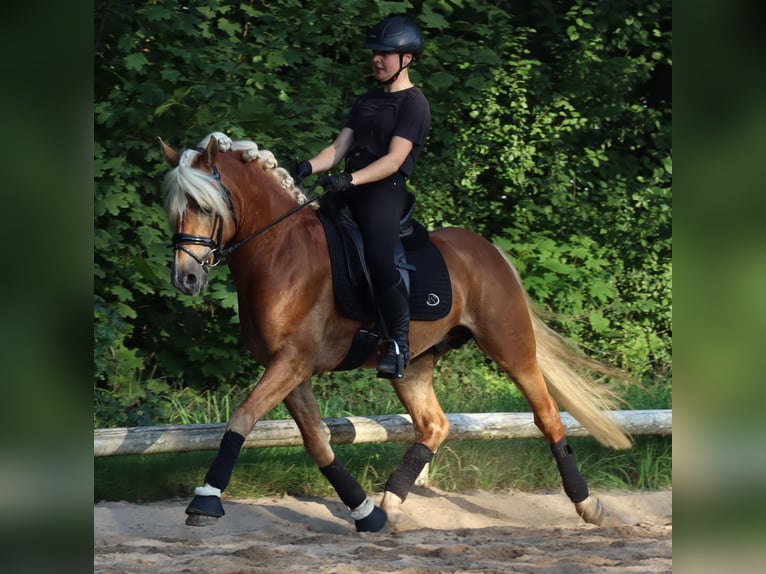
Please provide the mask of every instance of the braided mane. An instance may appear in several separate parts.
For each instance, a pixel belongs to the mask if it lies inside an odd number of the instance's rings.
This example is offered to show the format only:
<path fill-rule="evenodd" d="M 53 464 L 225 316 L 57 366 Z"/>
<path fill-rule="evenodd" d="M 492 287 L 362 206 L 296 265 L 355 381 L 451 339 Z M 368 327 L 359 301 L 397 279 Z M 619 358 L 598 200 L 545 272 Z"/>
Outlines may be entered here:
<path fill-rule="evenodd" d="M 201 151 L 189 149 L 183 152 L 178 165 L 166 175 L 163 184 L 166 193 L 165 206 L 173 227 L 186 209 L 190 197 L 204 210 L 219 214 L 224 218 L 228 212 L 226 202 L 213 176 L 191 167 Z M 272 175 L 284 190 L 299 204 L 305 203 L 307 198 L 286 169 L 279 166 L 274 154 L 268 150 L 261 150 L 254 141 L 246 140 L 233 141 L 230 137 L 221 132 L 212 132 L 199 142 L 197 149 L 206 149 L 211 137 L 216 137 L 220 152 L 238 151 L 243 162 L 248 163 L 256 160 L 266 172 Z M 315 202 L 309 207 L 318 208 Z"/>

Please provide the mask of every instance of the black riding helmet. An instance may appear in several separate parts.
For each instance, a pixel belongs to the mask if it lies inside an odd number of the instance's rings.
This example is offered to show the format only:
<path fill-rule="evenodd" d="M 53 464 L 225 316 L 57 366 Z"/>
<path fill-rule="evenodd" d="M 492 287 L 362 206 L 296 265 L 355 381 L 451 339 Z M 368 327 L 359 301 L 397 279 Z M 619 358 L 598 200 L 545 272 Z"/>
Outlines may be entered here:
<path fill-rule="evenodd" d="M 407 17 L 399 15 L 391 15 L 371 28 L 368 34 L 364 47 L 376 51 L 389 51 L 403 53 L 412 53 L 416 59 L 421 59 L 424 49 L 424 40 L 419 26 Z"/>
<path fill-rule="evenodd" d="M 407 66 L 403 65 L 403 54 L 412 53 L 415 59 L 421 59 L 424 49 L 424 39 L 420 27 L 407 17 L 399 15 L 391 15 L 371 28 L 368 33 L 364 47 L 373 51 L 396 52 L 400 55 L 400 70 L 388 80 L 382 83 L 383 86 L 394 82 L 398 77 L 400 72 Z"/>

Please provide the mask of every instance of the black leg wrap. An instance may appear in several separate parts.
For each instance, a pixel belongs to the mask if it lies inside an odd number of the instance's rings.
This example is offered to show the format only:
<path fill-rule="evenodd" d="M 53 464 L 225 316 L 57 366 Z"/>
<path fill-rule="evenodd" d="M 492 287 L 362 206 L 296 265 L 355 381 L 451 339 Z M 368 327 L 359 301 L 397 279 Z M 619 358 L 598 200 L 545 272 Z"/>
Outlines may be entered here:
<path fill-rule="evenodd" d="M 226 431 L 221 441 L 218 453 L 205 477 L 205 482 L 210 485 L 223 491 L 228 484 L 233 470 L 234 465 L 245 439 L 243 436 L 233 431 Z"/>
<path fill-rule="evenodd" d="M 334 488 L 343 502 L 350 508 L 353 509 L 361 505 L 366 500 L 366 494 L 359 484 L 350 474 L 345 468 L 342 462 L 336 457 L 334 461 L 329 465 L 319 469 L 328 480 Z"/>
<path fill-rule="evenodd" d="M 415 443 L 409 447 L 398 467 L 392 473 L 385 486 L 385 490 L 397 495 L 403 501 L 404 501 L 418 476 L 427 463 L 431 461 L 433 457 L 433 453 L 424 445 L 420 443 Z"/>
<path fill-rule="evenodd" d="M 191 515 L 196 514 L 205 516 L 220 517 L 224 515 L 225 513 L 220 497 L 212 495 L 206 496 L 195 495 L 185 511 L 186 515 Z"/>
<path fill-rule="evenodd" d="M 579 503 L 586 499 L 589 495 L 588 487 L 584 478 L 578 469 L 573 454 L 572 448 L 568 444 L 565 437 L 556 443 L 551 444 L 551 451 L 557 463 L 562 480 L 564 489 L 567 495 L 573 503 Z"/>

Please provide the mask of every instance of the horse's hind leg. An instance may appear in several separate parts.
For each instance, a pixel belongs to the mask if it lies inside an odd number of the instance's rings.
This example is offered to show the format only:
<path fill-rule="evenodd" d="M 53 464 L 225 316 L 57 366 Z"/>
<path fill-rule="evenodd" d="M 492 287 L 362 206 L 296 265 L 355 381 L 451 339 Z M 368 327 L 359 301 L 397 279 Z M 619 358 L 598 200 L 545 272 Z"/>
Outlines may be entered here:
<path fill-rule="evenodd" d="M 345 468 L 341 460 L 336 457 L 328 439 L 321 427 L 321 414 L 314 394 L 308 380 L 294 389 L 283 401 L 299 427 L 306 450 L 324 475 L 335 489 L 341 499 L 349 508 L 357 531 L 377 532 L 385 526 L 387 519 L 386 513 L 374 504 L 359 484 Z"/>
<path fill-rule="evenodd" d="M 550 444 L 550 448 L 557 465 L 565 492 L 575 506 L 577 513 L 588 522 L 600 525 L 605 517 L 598 498 L 590 497 L 588 487 L 585 479 L 578 469 L 572 450 L 565 437 L 565 431 L 556 402 L 549 394 L 542 374 L 536 361 L 524 361 L 523 369 L 517 366 L 510 370 L 501 364 L 504 369 L 516 382 L 524 395 L 533 412 L 535 423 Z"/>
<path fill-rule="evenodd" d="M 412 418 L 415 436 L 414 442 L 408 449 L 397 467 L 386 482 L 384 495 L 381 505 L 393 521 L 397 520 L 401 515 L 401 506 L 422 470 L 430 461 L 441 443 L 448 437 L 450 424 L 439 403 L 434 391 L 432 383 L 433 370 L 437 359 L 436 355 L 428 354 L 416 359 L 405 372 L 405 378 L 393 384 L 402 403 Z"/>
<path fill-rule="evenodd" d="M 525 298 L 511 296 L 517 305 L 510 304 L 506 313 L 500 313 L 496 307 L 492 317 L 505 319 L 502 326 L 495 318 L 474 335 L 478 344 L 508 375 L 519 387 L 533 412 L 535 424 L 548 441 L 560 474 L 565 492 L 575 506 L 577 513 L 588 522 L 600 525 L 604 519 L 603 509 L 597 498 L 590 497 L 586 481 L 578 469 L 571 447 L 567 442 L 557 403 L 550 394 L 536 357 L 536 346 L 534 332 L 526 305 L 521 303 Z M 514 325 L 514 333 L 509 337 L 507 331 L 507 325 Z M 510 300 L 506 294 L 505 301 Z"/>

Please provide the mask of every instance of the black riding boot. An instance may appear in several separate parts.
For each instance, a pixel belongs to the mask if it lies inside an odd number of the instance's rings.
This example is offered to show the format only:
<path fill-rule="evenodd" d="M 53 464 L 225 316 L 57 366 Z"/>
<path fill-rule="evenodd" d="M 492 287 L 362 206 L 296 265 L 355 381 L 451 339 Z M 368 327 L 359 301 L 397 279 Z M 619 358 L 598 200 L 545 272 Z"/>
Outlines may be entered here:
<path fill-rule="evenodd" d="M 378 303 L 388 330 L 388 335 L 391 339 L 382 341 L 378 349 L 378 376 L 383 378 L 396 379 L 403 378 L 403 372 L 409 362 L 409 322 L 410 318 L 409 301 L 405 283 L 401 277 L 397 283 L 385 289 L 378 291 L 377 296 Z"/>

